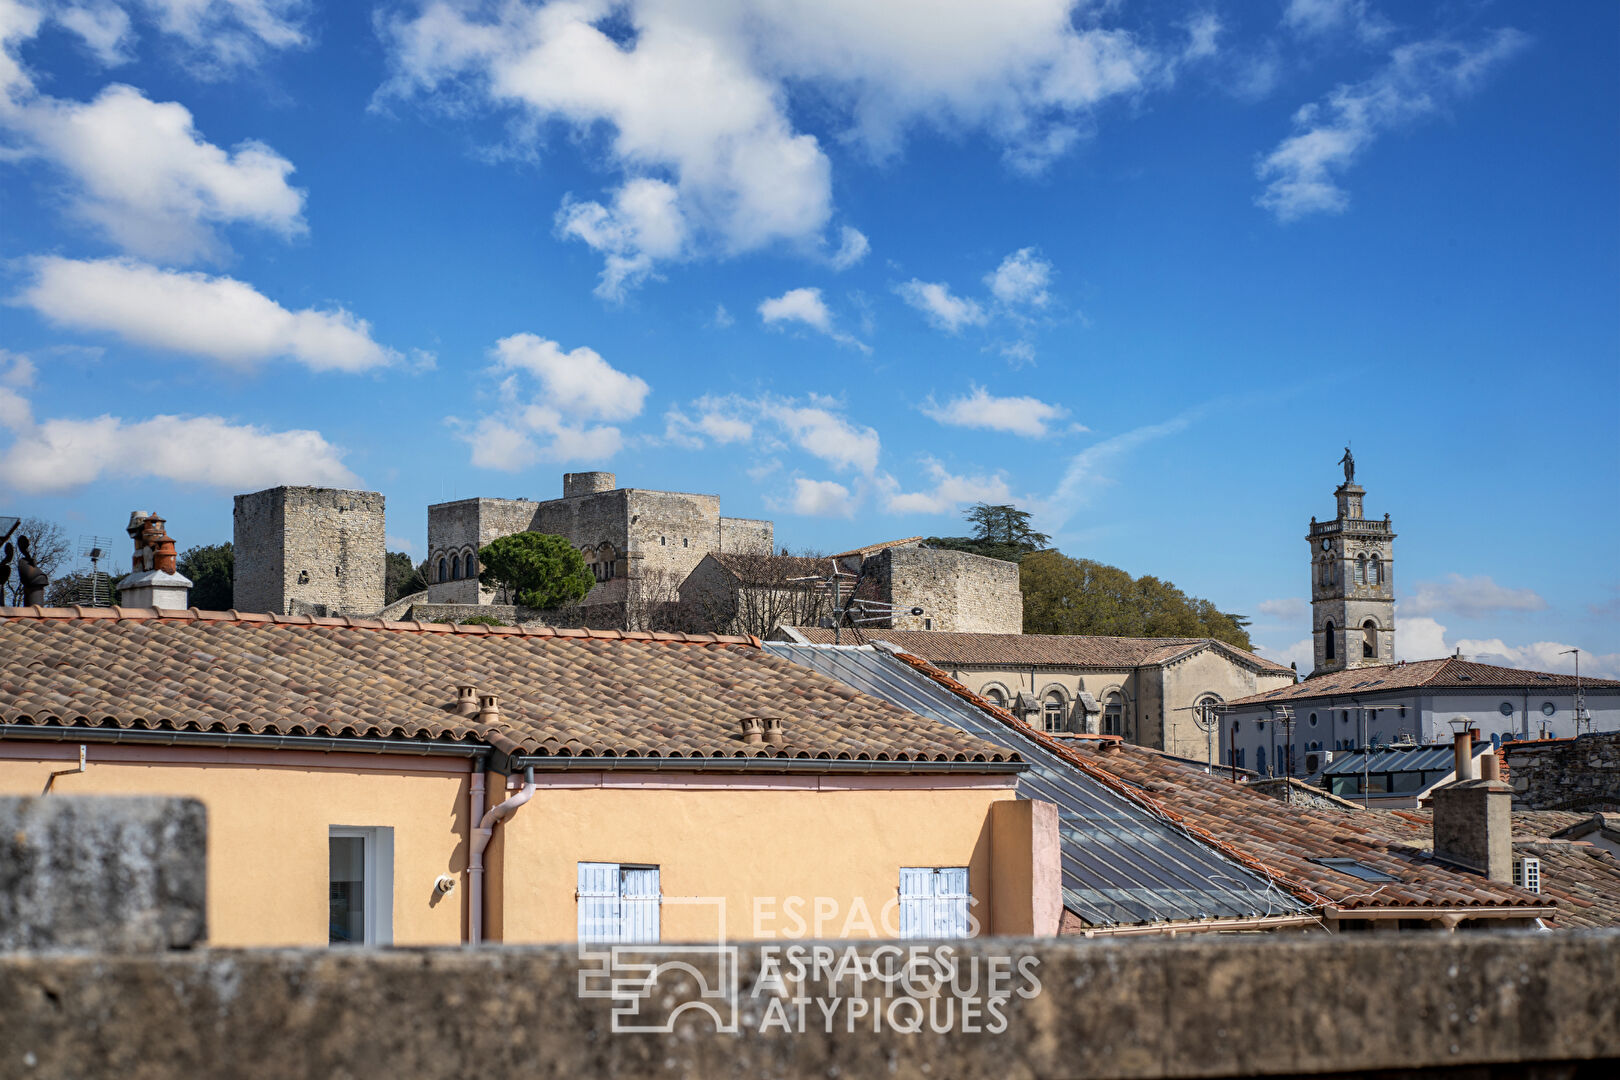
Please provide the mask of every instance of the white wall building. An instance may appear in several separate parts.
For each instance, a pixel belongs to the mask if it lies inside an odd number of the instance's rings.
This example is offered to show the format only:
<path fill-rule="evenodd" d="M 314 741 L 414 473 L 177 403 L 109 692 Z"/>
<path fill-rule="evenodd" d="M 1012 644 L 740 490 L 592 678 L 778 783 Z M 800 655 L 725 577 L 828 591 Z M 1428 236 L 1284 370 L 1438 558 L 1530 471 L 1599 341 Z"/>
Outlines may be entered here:
<path fill-rule="evenodd" d="M 1420 744 L 1450 741 L 1454 733 L 1449 721 L 1466 716 L 1487 740 L 1561 738 L 1591 731 L 1620 731 L 1620 681 L 1582 678 L 1580 686 L 1589 723 L 1577 725 L 1575 711 L 1577 682 L 1574 676 L 1500 667 L 1454 657 L 1356 668 L 1316 677 L 1298 684 L 1228 701 L 1221 726 L 1222 762 L 1268 775 L 1307 775 L 1325 765 L 1325 754 L 1409 739 Z"/>

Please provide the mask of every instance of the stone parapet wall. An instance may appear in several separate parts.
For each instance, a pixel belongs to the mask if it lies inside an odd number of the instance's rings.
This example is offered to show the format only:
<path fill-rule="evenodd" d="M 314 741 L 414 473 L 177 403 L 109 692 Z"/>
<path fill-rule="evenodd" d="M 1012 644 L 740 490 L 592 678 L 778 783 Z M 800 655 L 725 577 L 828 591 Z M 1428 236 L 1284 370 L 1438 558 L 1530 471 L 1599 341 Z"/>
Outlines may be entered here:
<path fill-rule="evenodd" d="M 1620 810 L 1620 732 L 1601 732 L 1570 739 L 1548 740 L 1515 740 L 1503 744 L 1515 808 L 1541 810 Z"/>
<path fill-rule="evenodd" d="M 1573 1064 L 1620 1056 L 1620 931 L 1538 934 L 1481 931 L 1463 934 L 1372 935 L 1236 936 L 1224 939 L 1087 942 L 995 938 L 925 947 L 966 974 L 976 963 L 982 1002 L 993 963 L 1012 976 L 1004 986 L 1039 989 L 966 1021 L 957 1007 L 936 1032 L 924 1002 L 921 1032 L 898 1031 L 885 1012 L 905 991 L 865 990 L 881 1013 L 847 1020 L 855 992 L 813 972 L 811 942 L 778 943 L 777 971 L 793 975 L 783 948 L 803 947 L 808 978 L 791 984 L 762 982 L 765 945 L 739 945 L 737 1033 L 718 1033 L 709 1013 L 688 1009 L 666 1033 L 613 1033 L 613 999 L 580 997 L 582 961 L 576 948 L 209 950 L 142 956 L 15 954 L 0 957 L 0 1002 L 8 1071 L 44 1080 L 93 1076 L 278 1078 L 292 1076 L 456 1078 L 474 1075 L 597 1077 L 950 1077 L 956 1080 L 1366 1075 L 1461 1078 L 1574 1076 Z M 698 994 L 694 976 L 676 970 L 660 975 L 659 998 L 642 1008 L 655 1022 Z M 1400 1022 L 1368 1022 L 1368 1002 L 1399 1005 Z M 844 957 L 844 943 L 823 943 L 831 963 Z M 801 1031 L 795 995 L 808 999 Z"/>

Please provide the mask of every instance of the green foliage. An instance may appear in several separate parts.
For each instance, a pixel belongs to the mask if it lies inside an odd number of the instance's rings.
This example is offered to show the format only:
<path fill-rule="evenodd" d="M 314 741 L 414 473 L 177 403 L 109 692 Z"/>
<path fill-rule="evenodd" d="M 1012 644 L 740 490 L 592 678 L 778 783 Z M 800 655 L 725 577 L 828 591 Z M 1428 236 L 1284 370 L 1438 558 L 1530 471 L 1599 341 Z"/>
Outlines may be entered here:
<path fill-rule="evenodd" d="M 460 625 L 469 625 L 502 626 L 508 625 L 503 621 L 493 616 L 485 615 L 479 615 L 467 618 L 460 621 Z"/>
<path fill-rule="evenodd" d="M 192 607 L 210 611 L 228 611 L 234 608 L 234 550 L 231 541 L 219 544 L 194 546 L 185 551 L 177 561 L 177 572 L 193 581 L 189 602 Z"/>
<path fill-rule="evenodd" d="M 1049 535 L 1034 531 L 1030 521 L 1031 514 L 1008 504 L 994 505 L 979 503 L 966 510 L 963 516 L 974 525 L 974 535 L 970 537 L 929 537 L 923 542 L 930 547 L 957 550 L 1010 562 L 1021 562 L 1027 555 L 1045 548 L 1050 539 Z"/>
<path fill-rule="evenodd" d="M 76 571 L 51 579 L 46 592 L 46 602 L 47 606 L 64 607 L 76 605 L 97 606 L 110 606 L 118 603 L 118 591 L 115 586 L 127 573 L 116 569 L 96 572 L 92 583 L 92 572 L 88 570 Z"/>
<path fill-rule="evenodd" d="M 415 566 L 407 553 L 389 551 L 385 557 L 385 605 L 391 604 L 404 597 L 427 589 L 426 562 Z"/>
<path fill-rule="evenodd" d="M 478 580 L 486 587 L 503 589 L 519 605 L 539 609 L 555 608 L 578 604 L 596 582 L 580 554 L 565 537 L 546 534 L 525 532 L 498 538 L 479 551 L 479 561 L 482 567 Z"/>
<path fill-rule="evenodd" d="M 1150 637 L 1211 637 L 1248 650 L 1253 647 L 1246 630 L 1248 618 L 1219 611 L 1211 601 L 1189 597 L 1173 584 L 1149 575 L 1134 579 L 1123 570 L 1089 560 L 1071 558 L 1053 549 L 1030 554 L 1021 561 L 1020 584 L 1024 600 L 1024 633 L 1073 634 Z"/>

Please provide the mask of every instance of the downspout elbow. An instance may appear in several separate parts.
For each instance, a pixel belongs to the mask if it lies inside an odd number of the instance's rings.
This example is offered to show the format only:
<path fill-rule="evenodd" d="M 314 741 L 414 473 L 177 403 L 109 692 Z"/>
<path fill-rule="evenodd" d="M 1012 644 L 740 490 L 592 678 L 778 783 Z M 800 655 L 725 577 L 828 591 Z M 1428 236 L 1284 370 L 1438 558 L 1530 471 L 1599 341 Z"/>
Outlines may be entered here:
<path fill-rule="evenodd" d="M 533 767 L 525 769 L 525 783 L 520 790 L 496 806 L 489 808 L 472 832 L 469 871 L 472 882 L 472 907 L 470 923 L 469 943 L 476 946 L 482 942 L 484 853 L 492 840 L 495 826 L 509 818 L 521 807 L 533 798 L 536 789 Z"/>

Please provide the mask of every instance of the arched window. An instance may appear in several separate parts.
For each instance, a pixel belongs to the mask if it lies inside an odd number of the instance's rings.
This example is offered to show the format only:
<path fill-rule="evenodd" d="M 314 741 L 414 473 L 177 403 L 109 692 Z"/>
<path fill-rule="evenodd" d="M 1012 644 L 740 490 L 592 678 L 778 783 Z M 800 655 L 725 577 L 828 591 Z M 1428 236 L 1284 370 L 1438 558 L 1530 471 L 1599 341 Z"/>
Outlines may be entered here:
<path fill-rule="evenodd" d="M 1237 768 L 1245 768 L 1245 749 L 1240 747 L 1235 749 L 1235 755 L 1236 759 L 1235 764 Z"/>
<path fill-rule="evenodd" d="M 443 582 L 448 580 L 447 569 L 447 562 L 442 556 L 438 563 L 438 568 L 437 581 Z"/>
<path fill-rule="evenodd" d="M 1377 643 L 1377 624 L 1373 619 L 1367 619 L 1363 625 L 1363 635 L 1362 652 L 1363 658 L 1376 658 L 1378 654 Z"/>
<path fill-rule="evenodd" d="M 1324 624 L 1325 650 L 1324 655 L 1326 660 L 1331 661 L 1336 660 L 1336 629 L 1334 623 L 1330 620 Z"/>
<path fill-rule="evenodd" d="M 1006 697 L 1000 688 L 994 687 L 988 687 L 983 692 L 983 696 L 992 704 L 998 707 L 1006 708 Z"/>
<path fill-rule="evenodd" d="M 1365 555 L 1358 556 L 1355 571 L 1355 584 L 1365 584 L 1367 580 L 1367 561 Z"/>
<path fill-rule="evenodd" d="M 1371 573 L 1370 582 L 1377 585 L 1384 585 L 1384 567 L 1383 562 L 1379 556 L 1374 555 L 1371 560 Z"/>
<path fill-rule="evenodd" d="M 1121 736 L 1125 735 L 1124 702 L 1120 693 L 1116 691 L 1109 694 L 1105 701 L 1102 734 Z"/>
<path fill-rule="evenodd" d="M 1256 774 L 1269 775 L 1267 766 L 1266 751 L 1264 746 L 1257 747 L 1256 762 Z"/>
<path fill-rule="evenodd" d="M 463 558 L 463 576 L 466 578 L 476 578 L 477 574 L 475 556 L 473 553 L 467 553 Z"/>
<path fill-rule="evenodd" d="M 459 556 L 453 555 L 450 560 L 450 576 L 452 580 L 458 580 L 461 576 Z"/>
<path fill-rule="evenodd" d="M 1043 703 L 1043 721 L 1044 729 L 1049 732 L 1060 732 L 1066 730 L 1066 708 L 1063 696 L 1057 691 L 1052 691 L 1046 697 Z"/>

